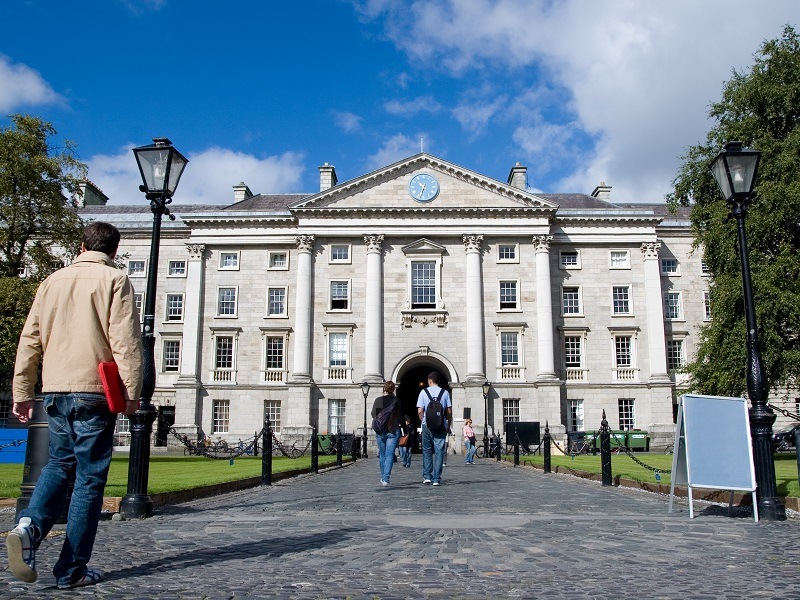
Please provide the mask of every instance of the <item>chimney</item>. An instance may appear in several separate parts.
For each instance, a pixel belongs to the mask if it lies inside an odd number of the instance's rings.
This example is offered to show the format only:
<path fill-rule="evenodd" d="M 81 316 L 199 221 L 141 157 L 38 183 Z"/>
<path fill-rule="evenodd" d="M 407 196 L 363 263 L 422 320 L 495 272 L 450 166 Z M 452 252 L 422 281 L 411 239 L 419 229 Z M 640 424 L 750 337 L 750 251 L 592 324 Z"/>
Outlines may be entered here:
<path fill-rule="evenodd" d="M 334 166 L 330 165 L 326 162 L 323 166 L 318 167 L 320 172 L 320 192 L 327 190 L 335 186 L 338 182 Z"/>
<path fill-rule="evenodd" d="M 88 206 L 104 206 L 107 204 L 108 198 L 98 187 L 88 180 L 84 180 L 79 183 L 79 189 L 80 191 L 76 199 L 78 207 L 82 208 Z"/>
<path fill-rule="evenodd" d="M 611 192 L 612 187 L 607 185 L 604 181 L 601 181 L 591 194 L 591 196 L 603 201 L 610 202 L 610 198 Z"/>
<path fill-rule="evenodd" d="M 521 165 L 519 161 L 510 171 L 507 183 L 513 187 L 524 190 L 527 190 L 527 167 Z"/>
<path fill-rule="evenodd" d="M 233 186 L 234 194 L 234 203 L 237 203 L 247 199 L 253 196 L 252 192 L 249 188 L 243 181 L 238 184 Z"/>

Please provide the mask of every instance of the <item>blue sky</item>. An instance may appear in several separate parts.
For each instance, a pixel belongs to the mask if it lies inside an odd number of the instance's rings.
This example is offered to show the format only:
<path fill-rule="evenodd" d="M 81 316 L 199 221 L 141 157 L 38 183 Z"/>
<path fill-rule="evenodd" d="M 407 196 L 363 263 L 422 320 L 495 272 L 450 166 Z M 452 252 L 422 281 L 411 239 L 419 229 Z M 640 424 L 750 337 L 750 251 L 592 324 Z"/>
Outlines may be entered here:
<path fill-rule="evenodd" d="M 164 0 L 4 0 L 0 5 L 0 126 L 10 123 L 5 115 L 18 112 L 38 115 L 53 123 L 61 137 L 77 142 L 79 155 L 90 167 L 89 177 L 118 204 L 144 203 L 131 147 L 166 135 L 190 160 L 174 202 L 223 204 L 232 201 L 232 186 L 243 180 L 256 193 L 317 192 L 319 164 L 333 163 L 342 182 L 417 153 L 423 137 L 425 151 L 504 182 L 517 160 L 529 167 L 529 187 L 544 192 L 590 192 L 602 180 L 613 186 L 612 200 L 623 202 L 660 202 L 668 191 L 685 148 L 704 139 L 708 127 L 707 111 L 734 69 L 748 68 L 762 40 L 778 37 L 784 24 L 799 25 L 797 0 L 765 0 L 755 5 L 739 0 L 670 1 L 618 0 L 350 0 L 256 1 Z"/>

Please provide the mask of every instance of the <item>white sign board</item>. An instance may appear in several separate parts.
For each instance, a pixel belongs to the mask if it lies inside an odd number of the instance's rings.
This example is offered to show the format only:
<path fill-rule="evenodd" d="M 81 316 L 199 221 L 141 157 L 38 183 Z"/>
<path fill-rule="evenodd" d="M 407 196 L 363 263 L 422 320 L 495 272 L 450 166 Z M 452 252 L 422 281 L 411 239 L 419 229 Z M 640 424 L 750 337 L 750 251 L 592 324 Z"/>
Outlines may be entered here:
<path fill-rule="evenodd" d="M 732 501 L 734 491 L 752 492 L 754 519 L 758 520 L 755 492 L 756 486 L 747 404 L 746 399 L 688 394 L 681 397 L 679 403 L 674 449 L 669 508 L 671 513 L 675 485 L 686 485 L 688 489 L 690 519 L 693 518 L 692 488 L 730 490 Z"/>

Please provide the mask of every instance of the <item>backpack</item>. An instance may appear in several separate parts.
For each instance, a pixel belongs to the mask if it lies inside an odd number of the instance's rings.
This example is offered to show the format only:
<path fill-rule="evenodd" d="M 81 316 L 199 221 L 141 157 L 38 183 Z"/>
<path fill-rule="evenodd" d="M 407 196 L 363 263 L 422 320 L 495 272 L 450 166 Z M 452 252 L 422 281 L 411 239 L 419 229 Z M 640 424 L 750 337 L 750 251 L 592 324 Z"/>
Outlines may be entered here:
<path fill-rule="evenodd" d="M 399 399 L 395 398 L 390 404 L 385 406 L 376 416 L 373 420 L 372 425 L 373 431 L 377 434 L 384 434 L 389 432 L 389 423 L 395 411 L 397 403 Z"/>
<path fill-rule="evenodd" d="M 433 433 L 439 433 L 445 430 L 444 408 L 440 401 L 440 398 L 444 390 L 440 390 L 439 395 L 435 398 L 433 398 L 427 388 L 423 391 L 428 395 L 430 401 L 425 411 L 425 422 L 429 430 Z"/>

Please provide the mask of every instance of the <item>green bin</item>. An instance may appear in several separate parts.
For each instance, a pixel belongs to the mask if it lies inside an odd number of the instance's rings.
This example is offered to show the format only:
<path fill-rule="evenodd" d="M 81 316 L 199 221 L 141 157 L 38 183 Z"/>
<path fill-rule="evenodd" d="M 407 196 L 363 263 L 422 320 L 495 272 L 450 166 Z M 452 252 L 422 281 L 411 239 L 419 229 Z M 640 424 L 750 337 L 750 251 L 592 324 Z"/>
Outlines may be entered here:
<path fill-rule="evenodd" d="M 625 447 L 627 432 L 618 430 L 611 430 L 609 438 L 610 444 L 610 448 L 612 449 L 620 447 Z M 593 436 L 594 439 L 594 445 L 598 452 L 601 448 L 601 440 L 599 431 L 595 431 L 591 432 L 587 432 L 587 440 L 591 445 Z"/>
<path fill-rule="evenodd" d="M 637 430 L 632 430 L 627 432 L 627 446 L 629 449 L 642 450 L 649 450 L 649 437 L 647 431 Z"/>

